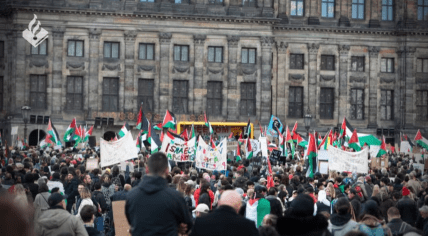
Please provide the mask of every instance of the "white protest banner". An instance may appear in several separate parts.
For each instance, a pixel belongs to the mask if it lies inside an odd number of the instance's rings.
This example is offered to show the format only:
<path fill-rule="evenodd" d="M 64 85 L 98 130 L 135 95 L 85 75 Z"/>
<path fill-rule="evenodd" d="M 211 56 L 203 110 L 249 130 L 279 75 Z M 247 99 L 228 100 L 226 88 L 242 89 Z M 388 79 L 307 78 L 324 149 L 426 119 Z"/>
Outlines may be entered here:
<path fill-rule="evenodd" d="M 90 158 L 86 160 L 86 170 L 92 170 L 98 168 L 98 160 L 94 158 Z"/>
<path fill-rule="evenodd" d="M 12 126 L 11 135 L 17 135 L 18 133 L 18 126 L 14 126 L 13 128 Z"/>
<path fill-rule="evenodd" d="M 318 153 L 318 160 L 319 160 L 322 161 L 320 160 L 328 161 L 329 158 L 327 157 L 329 157 L 328 150 L 319 150 Z"/>
<path fill-rule="evenodd" d="M 208 146 L 200 136 L 198 145 L 196 153 L 195 162 L 197 168 L 212 170 L 217 170 L 219 171 L 226 170 L 227 152 L 227 138 L 223 139 L 214 149 L 209 144 Z"/>
<path fill-rule="evenodd" d="M 253 153 L 253 157 L 257 156 L 257 154 L 261 151 L 260 146 L 260 145 L 259 141 L 254 139 L 250 139 L 252 149 Z"/>
<path fill-rule="evenodd" d="M 328 150 L 329 156 L 329 171 L 334 170 L 340 172 L 347 171 L 361 173 L 368 173 L 368 149 L 366 148 L 359 152 L 351 152 L 343 151 L 334 147 L 330 146 Z"/>
<path fill-rule="evenodd" d="M 328 161 L 319 161 L 319 172 L 322 174 L 328 174 L 328 170 L 329 164 L 328 166 Z"/>
<path fill-rule="evenodd" d="M 262 152 L 262 156 L 264 157 L 268 157 L 267 139 L 266 137 L 261 137 L 259 138 L 260 148 Z"/>
<path fill-rule="evenodd" d="M 162 144 L 161 151 L 165 153 L 168 159 L 171 160 L 178 162 L 185 162 L 194 161 L 195 155 L 195 147 L 196 137 L 193 138 L 188 141 L 187 142 L 183 141 L 178 142 L 170 139 L 168 135 L 165 135 Z"/>
<path fill-rule="evenodd" d="M 124 137 L 116 141 L 107 141 L 101 138 L 100 139 L 100 149 L 101 167 L 103 167 L 119 163 L 122 161 L 124 161 L 138 157 L 138 153 L 135 147 L 135 143 L 132 137 L 131 132 L 128 132 Z"/>
<path fill-rule="evenodd" d="M 407 141 L 401 141 L 400 149 L 400 153 L 408 154 L 412 153 L 412 148 L 409 142 Z"/>

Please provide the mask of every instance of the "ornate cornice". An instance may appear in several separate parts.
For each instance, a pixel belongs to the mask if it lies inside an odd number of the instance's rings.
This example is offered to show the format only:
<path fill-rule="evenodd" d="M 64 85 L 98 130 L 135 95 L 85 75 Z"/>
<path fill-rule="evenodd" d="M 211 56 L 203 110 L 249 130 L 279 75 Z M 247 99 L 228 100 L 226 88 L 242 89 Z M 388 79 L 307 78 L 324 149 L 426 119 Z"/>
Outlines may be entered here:
<path fill-rule="evenodd" d="M 378 57 L 378 56 L 380 49 L 379 47 L 371 46 L 369 48 L 369 56 L 372 57 Z"/>
<path fill-rule="evenodd" d="M 237 47 L 240 39 L 240 37 L 235 35 L 228 35 L 227 38 L 228 43 L 229 47 Z"/>
<path fill-rule="evenodd" d="M 320 46 L 319 44 L 311 43 L 313 44 L 308 44 L 309 54 L 317 54 Z"/>
<path fill-rule="evenodd" d="M 78 69 L 85 70 L 85 62 L 77 62 L 67 61 L 66 64 L 66 69 Z"/>
<path fill-rule="evenodd" d="M 281 41 L 276 41 L 276 42 L 278 53 L 286 53 L 288 46 L 289 45 L 285 42 Z"/>
<path fill-rule="evenodd" d="M 90 28 L 89 31 L 89 39 L 92 40 L 99 40 L 99 36 L 100 36 L 102 32 L 101 29 L 97 28 Z"/>
<path fill-rule="evenodd" d="M 130 31 L 125 31 L 124 36 L 125 36 L 125 40 L 128 41 L 134 41 L 137 35 L 137 31 L 136 31 L 128 30 Z"/>
<path fill-rule="evenodd" d="M 159 33 L 160 43 L 163 44 L 169 44 L 171 40 L 172 36 L 172 33 L 166 32 L 161 32 Z"/>
<path fill-rule="evenodd" d="M 202 34 L 198 34 L 194 35 L 194 44 L 198 46 L 203 46 L 206 39 L 206 35 Z"/>
<path fill-rule="evenodd" d="M 262 36 L 261 39 L 261 43 L 262 47 L 272 47 L 272 46 L 274 43 L 275 42 L 273 37 L 266 36 Z"/>
<path fill-rule="evenodd" d="M 391 30 L 369 29 L 337 28 L 333 28 L 311 27 L 295 26 L 289 25 L 274 25 L 272 30 L 285 31 L 310 31 L 330 33 L 356 34 L 363 34 L 384 35 L 388 35 L 395 36 L 400 35 L 400 31 Z M 405 31 L 406 35 L 423 36 L 428 36 L 428 30 L 426 31 L 422 31 L 421 29 L 417 29 L 412 31 L 410 30 Z"/>
<path fill-rule="evenodd" d="M 53 27 L 52 30 L 52 35 L 54 39 L 62 39 L 64 37 L 65 27 Z"/>

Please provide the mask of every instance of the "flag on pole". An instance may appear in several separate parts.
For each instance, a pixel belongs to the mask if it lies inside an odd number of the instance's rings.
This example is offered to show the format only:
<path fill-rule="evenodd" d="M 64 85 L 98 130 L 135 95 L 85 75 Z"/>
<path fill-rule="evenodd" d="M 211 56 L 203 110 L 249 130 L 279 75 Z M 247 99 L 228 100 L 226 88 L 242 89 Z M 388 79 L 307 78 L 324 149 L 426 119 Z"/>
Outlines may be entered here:
<path fill-rule="evenodd" d="M 75 142 L 74 148 L 75 146 L 76 148 L 81 141 L 82 143 L 82 138 L 83 134 L 82 136 L 83 131 L 81 125 L 79 128 L 78 126 L 75 130 L 75 133 L 73 139 Z"/>
<path fill-rule="evenodd" d="M 216 146 L 212 138 L 212 135 L 210 135 L 210 144 L 213 149 L 215 149 Z"/>
<path fill-rule="evenodd" d="M 316 170 L 317 164 L 317 153 L 316 142 L 316 138 L 313 133 L 309 133 L 309 142 L 307 151 L 306 154 L 307 158 L 308 156 L 308 160 L 309 166 L 307 172 L 307 176 L 313 178 Z"/>
<path fill-rule="evenodd" d="M 162 123 L 159 123 L 155 125 L 152 127 L 156 130 L 162 131 Z"/>
<path fill-rule="evenodd" d="M 259 123 L 260 134 L 263 138 L 264 136 L 264 134 L 263 129 L 260 123 L 259 121 Z"/>
<path fill-rule="evenodd" d="M 174 114 L 168 110 L 167 110 L 163 120 L 162 127 L 165 128 L 169 128 L 173 130 L 177 129 L 176 128 L 176 120 Z"/>
<path fill-rule="evenodd" d="M 246 127 L 246 131 L 247 137 L 251 138 L 251 127 L 250 120 L 249 118 L 248 123 Z"/>
<path fill-rule="evenodd" d="M 252 158 L 253 156 L 252 146 L 251 145 L 250 139 L 248 136 L 246 144 L 246 159 L 248 160 Z"/>
<path fill-rule="evenodd" d="M 127 122 L 126 121 L 120 130 L 118 134 L 119 135 L 119 139 L 124 137 L 129 131 L 130 130 L 129 126 Z"/>
<path fill-rule="evenodd" d="M 233 132 L 231 132 L 228 138 L 228 139 L 232 139 L 233 137 Z"/>
<path fill-rule="evenodd" d="M 351 137 L 348 142 L 348 147 L 353 148 L 356 152 L 361 151 L 361 148 L 357 133 L 357 131 L 355 128 L 354 130 Z"/>
<path fill-rule="evenodd" d="M 416 135 L 414 139 L 416 142 L 416 144 L 423 148 L 428 150 L 428 140 L 422 136 L 420 130 L 418 130 Z"/>
<path fill-rule="evenodd" d="M 196 136 L 195 133 L 194 125 L 192 122 L 191 130 L 190 139 L 191 139 Z"/>
<path fill-rule="evenodd" d="M 152 127 L 150 126 L 150 122 L 148 122 L 148 128 L 149 126 L 147 138 L 148 138 L 148 143 L 150 144 L 151 148 L 151 154 L 153 154 L 159 151 L 159 146 L 157 142 L 153 139 L 152 134 Z"/>
<path fill-rule="evenodd" d="M 210 123 L 207 119 L 206 113 L 204 113 L 205 124 L 209 129 L 209 133 L 212 134 L 214 133 L 213 129 Z"/>
<path fill-rule="evenodd" d="M 293 137 L 295 133 L 296 133 L 298 125 L 298 122 L 296 121 L 291 133 L 292 135 Z M 295 140 L 294 136 L 293 139 L 294 140 Z"/>
<path fill-rule="evenodd" d="M 64 135 L 64 139 L 63 137 L 64 142 L 70 142 L 72 138 L 73 132 L 75 131 L 76 127 L 76 120 L 74 117 L 72 121 L 71 122 L 71 123 L 67 129 Z"/>
<path fill-rule="evenodd" d="M 136 125 L 136 129 L 141 130 L 142 126 L 142 106 L 140 106 L 140 111 L 139 109 L 138 117 Z"/>
<path fill-rule="evenodd" d="M 278 146 L 281 148 L 282 156 L 287 156 L 287 152 L 286 145 L 284 145 L 285 143 L 284 137 L 282 133 L 278 131 L 280 130 L 277 127 L 278 139 Z"/>
<path fill-rule="evenodd" d="M 181 137 L 185 140 L 183 141 L 186 141 L 186 143 L 189 139 L 187 129 L 184 129 L 180 136 Z"/>
<path fill-rule="evenodd" d="M 241 159 L 240 145 L 238 143 L 237 145 L 236 158 L 236 162 L 240 161 Z"/>
<path fill-rule="evenodd" d="M 295 151 L 293 139 L 292 140 L 291 134 L 289 130 L 288 125 L 287 124 L 286 130 L 286 134 L 285 141 L 290 144 L 292 159 L 294 159 L 294 155 Z"/>
<path fill-rule="evenodd" d="M 387 153 L 385 139 L 385 138 L 382 134 L 382 141 L 379 151 L 376 156 L 377 157 L 381 157 L 385 154 Z"/>
<path fill-rule="evenodd" d="M 83 142 L 87 142 L 88 141 L 90 136 L 92 135 L 93 129 L 94 126 L 91 126 L 89 130 L 86 131 L 86 128 L 85 131 L 85 136 L 83 140 Z"/>
<path fill-rule="evenodd" d="M 50 134 L 51 137 L 50 138 L 53 144 L 53 146 L 60 145 L 62 145 L 60 139 L 59 141 L 59 136 L 57 131 L 50 119 L 49 120 L 47 131 L 49 135 Z"/>

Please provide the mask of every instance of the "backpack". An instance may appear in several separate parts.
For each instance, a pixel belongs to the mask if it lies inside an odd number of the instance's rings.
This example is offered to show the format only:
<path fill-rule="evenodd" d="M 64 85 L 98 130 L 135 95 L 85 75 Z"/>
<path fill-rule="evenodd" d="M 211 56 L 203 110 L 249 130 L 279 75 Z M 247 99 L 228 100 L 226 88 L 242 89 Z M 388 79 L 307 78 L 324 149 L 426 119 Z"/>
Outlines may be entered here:
<path fill-rule="evenodd" d="M 371 228 L 366 225 L 362 224 L 361 224 L 359 228 L 359 230 L 366 234 L 368 236 L 386 236 L 388 235 L 388 231 L 380 225 L 375 228 Z"/>

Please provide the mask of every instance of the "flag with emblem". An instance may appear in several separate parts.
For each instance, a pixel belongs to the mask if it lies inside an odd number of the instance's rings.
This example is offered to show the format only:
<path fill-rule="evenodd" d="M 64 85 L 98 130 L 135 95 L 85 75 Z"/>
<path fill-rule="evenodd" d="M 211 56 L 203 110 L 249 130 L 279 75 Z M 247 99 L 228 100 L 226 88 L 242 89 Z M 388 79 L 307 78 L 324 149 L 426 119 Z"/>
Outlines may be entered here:
<path fill-rule="evenodd" d="M 120 130 L 118 134 L 119 135 L 119 139 L 124 137 L 129 131 L 130 130 L 129 126 L 127 122 L 126 121 Z"/>
<path fill-rule="evenodd" d="M 357 131 L 355 128 L 354 130 L 351 137 L 348 142 L 348 147 L 353 148 L 356 152 L 361 151 L 361 148 L 357 133 Z"/>
<path fill-rule="evenodd" d="M 423 148 L 428 150 L 428 140 L 422 136 L 421 132 L 419 131 L 421 130 L 418 130 L 416 135 L 414 139 L 416 142 L 416 144 Z"/>
<path fill-rule="evenodd" d="M 63 137 L 64 142 L 70 142 L 72 138 L 74 132 L 76 128 L 76 120 L 74 117 L 73 120 L 72 120 L 70 125 L 68 127 L 64 135 L 64 139 Z"/>
<path fill-rule="evenodd" d="M 386 137 L 382 136 L 382 142 L 379 150 L 377 155 L 375 156 L 377 157 L 381 157 L 387 153 L 386 147 L 385 138 Z"/>
<path fill-rule="evenodd" d="M 167 110 L 162 123 L 162 127 L 165 128 L 169 128 L 173 130 L 177 129 L 176 128 L 176 119 L 173 113 L 168 110 Z"/>
<path fill-rule="evenodd" d="M 246 144 L 246 159 L 248 160 L 252 158 L 253 156 L 253 152 L 250 139 L 248 138 L 247 137 Z"/>
<path fill-rule="evenodd" d="M 236 162 L 240 161 L 241 159 L 240 145 L 238 143 L 237 145 L 236 158 Z"/>

